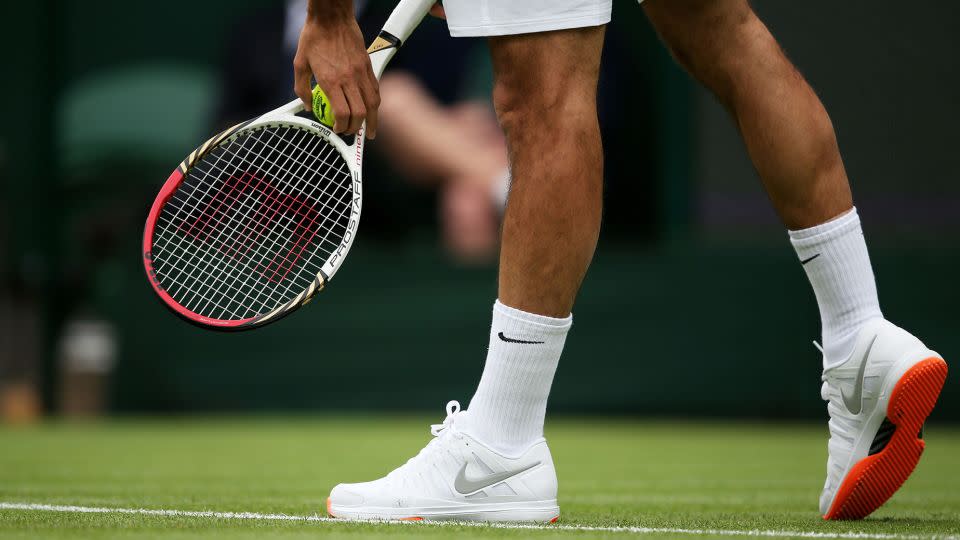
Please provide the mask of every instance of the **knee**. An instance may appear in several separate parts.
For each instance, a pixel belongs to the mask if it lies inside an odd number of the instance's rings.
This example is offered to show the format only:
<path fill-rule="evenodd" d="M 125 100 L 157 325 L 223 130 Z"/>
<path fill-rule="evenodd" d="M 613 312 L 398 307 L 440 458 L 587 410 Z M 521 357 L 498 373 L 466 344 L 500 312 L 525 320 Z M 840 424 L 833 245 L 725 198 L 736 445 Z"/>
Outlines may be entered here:
<path fill-rule="evenodd" d="M 732 45 L 749 32 L 752 24 L 756 17 L 749 5 L 743 0 L 738 1 L 734 0 L 721 2 L 685 2 L 673 0 L 654 0 L 646 4 L 646 13 L 665 43 L 681 64 L 691 69 L 707 57 L 721 55 L 729 51 Z"/>
<path fill-rule="evenodd" d="M 495 82 L 493 92 L 493 102 L 497 117 L 505 132 L 512 133 L 537 116 L 554 109 L 561 93 L 559 89 L 549 84 L 536 88 L 519 78 L 500 77 Z"/>
<path fill-rule="evenodd" d="M 676 60 L 696 78 L 719 94 L 723 93 L 725 82 L 736 77 L 736 70 L 741 67 L 749 68 L 752 58 L 761 49 L 777 46 L 772 37 L 746 1 L 702 2 L 677 2 L 673 0 L 654 0 L 647 6 L 647 13 L 665 43 Z"/>
<path fill-rule="evenodd" d="M 493 100 L 498 120 L 508 136 L 525 128 L 542 129 L 562 123 L 580 121 L 591 116 L 596 117 L 596 79 L 591 83 L 579 83 L 575 80 L 565 79 L 558 71 L 528 79 L 521 77 L 515 79 L 499 78 L 494 85 Z"/>
<path fill-rule="evenodd" d="M 603 28 L 595 28 L 554 34 L 538 34 L 528 38 L 493 44 L 492 49 L 496 77 L 493 92 L 493 100 L 498 119 L 507 134 L 521 130 L 527 127 L 540 129 L 563 122 L 581 122 L 591 117 L 596 118 L 596 95 Z"/>

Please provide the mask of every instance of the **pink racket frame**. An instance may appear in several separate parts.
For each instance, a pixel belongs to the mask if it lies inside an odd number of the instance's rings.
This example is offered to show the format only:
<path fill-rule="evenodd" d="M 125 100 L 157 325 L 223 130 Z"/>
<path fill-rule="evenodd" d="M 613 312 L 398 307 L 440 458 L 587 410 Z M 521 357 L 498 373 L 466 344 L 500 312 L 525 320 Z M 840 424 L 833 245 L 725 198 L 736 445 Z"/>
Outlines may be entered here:
<path fill-rule="evenodd" d="M 355 238 L 362 208 L 362 158 L 364 142 L 363 127 L 354 139 L 353 144 L 348 144 L 331 130 L 315 121 L 296 114 L 304 111 L 301 102 L 297 100 L 253 120 L 235 126 L 211 138 L 191 153 L 169 176 L 154 201 L 147 218 L 144 230 L 142 247 L 144 270 L 154 291 L 163 303 L 177 315 L 191 323 L 207 328 L 227 331 L 248 330 L 276 321 L 310 301 L 316 293 L 323 289 L 336 273 L 349 251 Z M 153 260 L 153 238 L 157 220 L 164 206 L 187 176 L 188 171 L 205 155 L 218 146 L 234 140 L 246 133 L 267 127 L 291 126 L 312 131 L 326 140 L 344 157 L 352 178 L 352 196 L 349 219 L 343 240 L 327 259 L 309 286 L 287 302 L 265 313 L 250 318 L 232 320 L 211 318 L 194 312 L 176 301 L 161 285 L 156 273 Z"/>

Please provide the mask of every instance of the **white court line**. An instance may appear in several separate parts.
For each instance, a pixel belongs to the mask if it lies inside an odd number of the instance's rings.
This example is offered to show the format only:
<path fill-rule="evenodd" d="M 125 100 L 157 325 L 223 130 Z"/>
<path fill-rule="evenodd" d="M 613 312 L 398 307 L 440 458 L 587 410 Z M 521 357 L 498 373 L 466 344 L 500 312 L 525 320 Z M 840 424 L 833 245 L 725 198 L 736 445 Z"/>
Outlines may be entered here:
<path fill-rule="evenodd" d="M 462 526 L 495 529 L 622 533 L 635 534 L 658 534 L 728 536 L 811 538 L 834 539 L 919 540 L 960 540 L 959 536 L 925 535 L 910 535 L 860 532 L 824 532 L 777 530 L 744 530 L 673 528 L 626 526 L 612 527 L 556 524 L 552 525 L 537 525 L 502 523 L 456 522 L 433 522 L 429 523 L 396 521 L 388 522 L 368 521 L 363 523 L 408 526 Z M 136 508 L 115 508 L 9 502 L 0 502 L 0 510 L 18 510 L 77 513 L 144 515 L 154 516 L 210 518 L 232 520 L 247 520 L 313 522 L 336 524 L 359 523 L 314 515 L 307 516 L 245 512 L 194 511 Z"/>

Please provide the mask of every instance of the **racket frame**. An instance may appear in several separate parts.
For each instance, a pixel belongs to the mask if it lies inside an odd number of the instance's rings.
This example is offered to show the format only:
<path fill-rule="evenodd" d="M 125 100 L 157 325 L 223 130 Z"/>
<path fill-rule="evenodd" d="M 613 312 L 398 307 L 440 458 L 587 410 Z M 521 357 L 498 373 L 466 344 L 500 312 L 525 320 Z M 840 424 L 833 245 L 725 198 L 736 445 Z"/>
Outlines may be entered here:
<path fill-rule="evenodd" d="M 363 126 L 351 145 L 327 127 L 297 114 L 303 112 L 302 104 L 298 99 L 252 120 L 234 126 L 214 136 L 189 154 L 171 174 L 161 189 L 149 212 L 143 235 L 143 261 L 146 274 L 155 292 L 167 307 L 183 319 L 203 327 L 228 331 L 250 329 L 275 321 L 310 301 L 315 294 L 323 289 L 340 267 L 354 241 L 362 209 L 362 156 L 364 143 Z M 350 215 L 340 244 L 325 261 L 308 287 L 293 298 L 269 311 L 251 318 L 230 320 L 210 318 L 188 309 L 175 300 L 161 285 L 154 268 L 153 239 L 157 220 L 164 206 L 184 180 L 192 167 L 215 148 L 233 141 L 243 136 L 270 127 L 293 127 L 310 132 L 326 141 L 343 157 L 351 178 L 351 192 Z"/>

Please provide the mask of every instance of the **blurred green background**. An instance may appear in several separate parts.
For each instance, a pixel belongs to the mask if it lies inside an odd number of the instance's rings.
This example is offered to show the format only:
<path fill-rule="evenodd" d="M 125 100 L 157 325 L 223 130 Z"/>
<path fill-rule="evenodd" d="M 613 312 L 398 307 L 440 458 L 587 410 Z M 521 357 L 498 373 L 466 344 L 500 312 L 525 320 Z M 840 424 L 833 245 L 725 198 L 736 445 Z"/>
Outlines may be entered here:
<path fill-rule="evenodd" d="M 214 130 L 226 46 L 237 24 L 277 2 L 259 0 L 147 2 L 42 0 L 5 2 L 0 6 L 5 84 L 0 85 L 0 379 L 15 415 L 31 415 L 30 389 L 36 389 L 45 411 L 100 413 L 268 410 L 381 410 L 436 409 L 449 399 L 468 401 L 482 368 L 496 275 L 493 262 L 464 264 L 449 255 L 438 240 L 435 198 L 421 189 L 406 194 L 390 181 L 390 166 L 371 166 L 367 194 L 404 210 L 387 223 L 365 221 L 346 268 L 313 304 L 279 324 L 239 336 L 205 332 L 177 320 L 155 300 L 142 274 L 139 245 L 142 223 L 154 192 L 182 157 Z M 633 2 L 617 1 L 602 85 L 621 98 L 601 103 L 607 157 L 608 205 L 603 239 L 582 291 L 551 399 L 552 412 L 653 415 L 822 418 L 819 355 L 810 342 L 820 334 L 817 310 L 808 283 L 746 157 L 734 127 L 720 107 L 672 63 Z M 886 317 L 914 332 L 950 361 L 960 353 L 957 306 L 960 301 L 960 162 L 957 158 L 960 70 L 954 56 L 960 46 L 960 9 L 955 3 L 924 1 L 890 10 L 866 1 L 765 2 L 754 5 L 821 96 L 833 117 L 867 235 Z M 955 370 L 933 418 L 960 422 Z M 478 89 L 488 76 L 482 56 L 473 68 Z"/>

